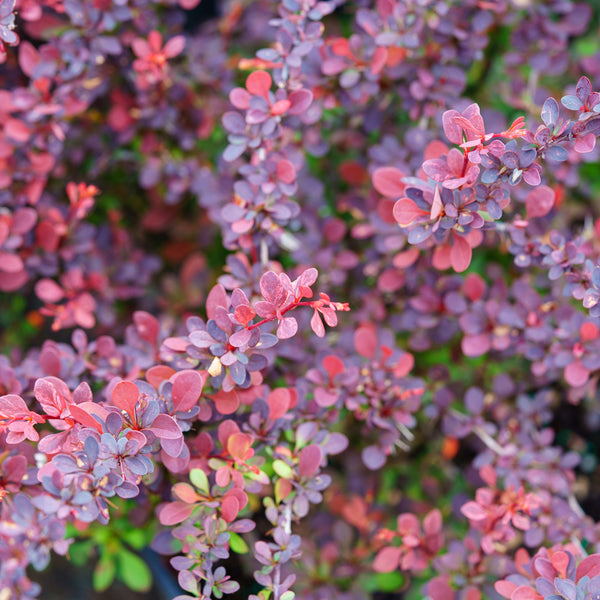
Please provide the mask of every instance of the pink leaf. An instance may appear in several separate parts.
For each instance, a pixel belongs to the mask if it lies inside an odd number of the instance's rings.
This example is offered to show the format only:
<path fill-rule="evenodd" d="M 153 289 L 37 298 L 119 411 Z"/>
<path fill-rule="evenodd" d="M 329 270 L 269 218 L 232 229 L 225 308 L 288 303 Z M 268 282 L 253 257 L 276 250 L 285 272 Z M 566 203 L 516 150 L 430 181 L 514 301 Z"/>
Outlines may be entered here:
<path fill-rule="evenodd" d="M 268 94 L 271 88 L 272 82 L 271 76 L 265 71 L 253 71 L 248 77 L 246 81 L 246 88 L 251 94 L 261 96 L 268 100 Z"/>
<path fill-rule="evenodd" d="M 275 420 L 284 416 L 290 407 L 291 401 L 291 396 L 289 390 L 286 388 L 277 388 L 271 392 L 267 398 L 267 403 L 269 407 L 269 419 Z"/>
<path fill-rule="evenodd" d="M 401 547 L 386 547 L 379 551 L 374 560 L 373 564 L 373 568 L 376 572 L 383 573 L 388 573 L 396 570 L 399 565 L 403 550 Z"/>
<path fill-rule="evenodd" d="M 170 379 L 175 373 L 174 369 L 165 365 L 156 365 L 147 369 L 145 376 L 146 380 L 156 389 L 158 389 L 161 383 L 166 380 Z"/>
<path fill-rule="evenodd" d="M 325 408 L 332 406 L 336 403 L 339 397 L 338 393 L 328 391 L 322 388 L 316 388 L 314 392 L 314 399 L 318 406 Z"/>
<path fill-rule="evenodd" d="M 463 142 L 462 135 L 462 128 L 456 124 L 455 117 L 459 117 L 461 115 L 455 110 L 451 110 L 444 112 L 442 120 L 444 132 L 447 138 L 451 143 L 459 145 Z"/>
<path fill-rule="evenodd" d="M 310 477 L 318 471 L 323 457 L 323 453 L 321 447 L 315 444 L 311 444 L 302 449 L 299 456 L 299 473 L 301 477 Z"/>
<path fill-rule="evenodd" d="M 74 420 L 79 423 L 86 427 L 90 427 L 94 429 L 101 434 L 103 433 L 102 428 L 99 422 L 83 407 L 89 404 L 94 404 L 91 402 L 87 402 L 79 405 L 74 404 L 69 407 L 69 410 Z"/>
<path fill-rule="evenodd" d="M 178 524 L 182 522 L 190 516 L 196 506 L 181 502 L 171 502 L 162 508 L 158 514 L 158 517 L 161 524 L 165 526 L 170 526 Z"/>
<path fill-rule="evenodd" d="M 584 385 L 588 380 L 591 372 L 585 367 L 579 359 L 577 359 L 565 367 L 564 372 L 564 377 L 568 384 L 574 387 L 578 387 Z"/>
<path fill-rule="evenodd" d="M 576 574 L 576 583 L 583 577 L 587 575 L 591 579 L 599 575 L 600 575 L 600 554 L 595 553 L 585 558 L 581 561 L 577 567 Z"/>
<path fill-rule="evenodd" d="M 461 236 L 454 234 L 454 241 L 450 253 L 450 259 L 453 269 L 458 273 L 462 272 L 467 269 L 471 261 L 472 255 L 472 249 L 467 239 Z"/>
<path fill-rule="evenodd" d="M 144 311 L 136 311 L 133 315 L 133 320 L 136 326 L 137 332 L 140 338 L 148 342 L 154 346 L 156 345 L 160 327 L 157 319 L 152 315 Z"/>
<path fill-rule="evenodd" d="M 423 528 L 424 532 L 428 535 L 432 535 L 440 532 L 442 527 L 442 518 L 441 513 L 437 508 L 427 514 L 423 522 Z"/>
<path fill-rule="evenodd" d="M 322 363 L 323 367 L 327 372 L 331 380 L 337 375 L 343 373 L 345 370 L 345 366 L 342 360 L 336 356 L 332 355 L 328 355 L 323 358 Z"/>
<path fill-rule="evenodd" d="M 184 412 L 190 410 L 197 402 L 202 392 L 206 379 L 198 371 L 192 370 L 182 370 L 174 375 L 172 379 L 172 399 L 175 410 Z"/>
<path fill-rule="evenodd" d="M 477 503 L 473 501 L 469 501 L 461 507 L 461 513 L 467 517 L 468 519 L 478 521 L 487 518 L 488 514 L 482 506 Z"/>
<path fill-rule="evenodd" d="M 229 99 L 232 104 L 237 108 L 241 110 L 245 110 L 249 108 L 250 95 L 244 88 L 237 87 L 232 89 L 229 95 Z"/>
<path fill-rule="evenodd" d="M 489 334 L 477 334 L 475 335 L 466 335 L 461 342 L 461 348 L 464 355 L 470 357 L 475 357 L 480 356 L 488 352 L 491 347 L 491 342 Z"/>
<path fill-rule="evenodd" d="M 494 587 L 497 593 L 506 598 L 510 599 L 514 590 L 516 590 L 518 586 L 514 583 L 506 580 L 502 580 L 495 583 Z"/>
<path fill-rule="evenodd" d="M 40 279 L 35 286 L 35 293 L 43 302 L 52 303 L 58 302 L 64 298 L 64 293 L 62 288 L 52 279 Z"/>
<path fill-rule="evenodd" d="M 436 184 L 435 188 L 434 197 L 431 209 L 430 218 L 433 220 L 437 219 L 443 211 L 443 205 L 440 194 L 438 186 Z"/>
<path fill-rule="evenodd" d="M 278 162 L 277 167 L 277 177 L 282 181 L 287 184 L 291 184 L 295 181 L 296 177 L 296 172 L 294 166 L 289 160 L 283 159 Z"/>
<path fill-rule="evenodd" d="M 555 193 L 553 189 L 545 185 L 541 185 L 530 191 L 525 200 L 527 216 L 529 218 L 538 217 L 542 217 L 548 214 L 553 208 L 555 201 Z"/>
<path fill-rule="evenodd" d="M 209 319 L 215 319 L 215 312 L 217 307 L 222 307 L 227 309 L 229 304 L 225 289 L 222 284 L 217 284 L 212 288 L 207 297 L 206 302 L 206 311 Z"/>
<path fill-rule="evenodd" d="M 384 196 L 392 198 L 397 198 L 403 194 L 406 186 L 402 181 L 404 175 L 399 169 L 392 167 L 382 167 L 375 170 L 372 177 L 373 184 L 376 190 Z"/>
<path fill-rule="evenodd" d="M 518 587 L 514 590 L 510 600 L 542 600 L 543 597 L 539 594 L 532 588 L 525 585 L 523 585 Z"/>
<path fill-rule="evenodd" d="M 291 105 L 289 110 L 289 114 L 294 115 L 298 115 L 306 111 L 309 107 L 312 102 L 313 98 L 313 93 L 306 89 L 301 89 L 295 91 L 290 94 L 289 98 Z"/>
<path fill-rule="evenodd" d="M 314 333 L 319 337 L 324 337 L 325 331 L 323 324 L 319 315 L 318 311 L 315 311 L 311 319 L 311 327 Z"/>
<path fill-rule="evenodd" d="M 241 460 L 246 460 L 246 456 L 252 444 L 252 435 L 241 433 L 234 433 L 227 439 L 227 449 L 229 453 L 233 458 Z"/>
<path fill-rule="evenodd" d="M 400 226 L 408 226 L 416 219 L 425 215 L 425 216 L 429 217 L 429 213 L 419 208 L 415 203 L 415 202 L 408 198 L 401 198 L 394 203 L 393 212 L 393 216 Z"/>
<path fill-rule="evenodd" d="M 260 286 L 261 292 L 266 301 L 272 304 L 276 307 L 278 307 L 282 305 L 286 299 L 287 293 L 282 284 L 278 275 L 272 271 L 268 271 L 260 278 Z"/>
<path fill-rule="evenodd" d="M 296 319 L 293 317 L 286 317 L 288 318 L 283 318 L 280 322 L 276 332 L 277 337 L 282 340 L 291 338 L 295 335 L 298 329 L 298 325 Z"/>
<path fill-rule="evenodd" d="M 221 506 L 221 513 L 224 520 L 229 523 L 235 520 L 240 509 L 239 502 L 233 495 L 229 495 L 222 499 Z"/>
<path fill-rule="evenodd" d="M 240 400 L 236 391 L 234 390 L 228 392 L 221 390 L 211 397 L 214 402 L 217 410 L 222 415 L 228 415 L 236 412 L 240 404 Z"/>
<path fill-rule="evenodd" d="M 579 153 L 586 153 L 590 152 L 595 148 L 596 142 L 596 135 L 593 133 L 589 133 L 582 137 L 578 138 L 574 145 L 574 150 Z"/>
<path fill-rule="evenodd" d="M 159 414 L 152 423 L 151 428 L 152 431 L 157 437 L 168 440 L 174 440 L 182 438 L 182 432 L 176 421 L 170 415 L 164 414 Z"/>
<path fill-rule="evenodd" d="M 374 358 L 377 347 L 377 337 L 373 327 L 366 325 L 360 327 L 355 331 L 354 338 L 354 344 L 356 351 L 360 356 L 371 359 Z"/>
<path fill-rule="evenodd" d="M 183 50 L 185 46 L 186 41 L 184 35 L 179 35 L 170 39 L 164 46 L 162 52 L 167 58 L 171 58 L 176 56 L 180 54 Z"/>

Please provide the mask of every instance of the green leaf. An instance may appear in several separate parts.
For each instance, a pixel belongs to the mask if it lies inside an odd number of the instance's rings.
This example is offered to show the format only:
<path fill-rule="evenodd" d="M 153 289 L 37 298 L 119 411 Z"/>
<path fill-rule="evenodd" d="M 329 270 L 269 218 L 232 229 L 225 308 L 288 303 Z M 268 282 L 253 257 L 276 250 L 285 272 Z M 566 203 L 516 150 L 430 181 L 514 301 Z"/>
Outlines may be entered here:
<path fill-rule="evenodd" d="M 292 479 L 294 474 L 292 468 L 286 463 L 283 460 L 277 459 L 273 463 L 273 469 L 278 476 L 285 479 Z"/>
<path fill-rule="evenodd" d="M 115 577 L 116 565 L 113 557 L 105 552 L 100 558 L 93 572 L 93 586 L 94 590 L 100 592 L 106 590 L 112 583 Z"/>
<path fill-rule="evenodd" d="M 229 532 L 230 537 L 229 542 L 230 549 L 234 552 L 238 554 L 245 554 L 249 552 L 249 548 L 247 544 L 242 537 L 238 534 L 234 532 Z"/>
<path fill-rule="evenodd" d="M 207 476 L 202 469 L 192 469 L 189 476 L 192 484 L 200 491 L 207 495 L 209 494 L 209 484 Z"/>
<path fill-rule="evenodd" d="M 95 545 L 93 540 L 89 539 L 72 543 L 69 549 L 69 556 L 72 563 L 78 566 L 82 566 L 89 561 L 91 552 Z"/>
<path fill-rule="evenodd" d="M 281 595 L 280 600 L 294 600 L 295 596 L 295 594 L 293 591 L 289 590 L 283 594 Z"/>
<path fill-rule="evenodd" d="M 147 537 L 143 531 L 139 529 L 131 529 L 123 534 L 123 539 L 132 547 L 137 550 L 139 550 L 148 544 Z"/>
<path fill-rule="evenodd" d="M 152 585 L 152 575 L 147 565 L 143 559 L 136 554 L 122 547 L 117 556 L 118 560 L 118 573 L 121 580 L 131 589 L 135 591 L 144 592 L 148 591 Z"/>

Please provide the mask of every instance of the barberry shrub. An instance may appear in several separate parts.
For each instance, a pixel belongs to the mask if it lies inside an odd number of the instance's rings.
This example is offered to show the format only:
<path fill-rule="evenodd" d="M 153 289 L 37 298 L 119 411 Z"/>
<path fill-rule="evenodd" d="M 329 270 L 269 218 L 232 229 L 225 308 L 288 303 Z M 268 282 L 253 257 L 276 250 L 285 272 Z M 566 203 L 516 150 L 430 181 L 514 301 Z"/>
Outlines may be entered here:
<path fill-rule="evenodd" d="M 597 433 L 600 429 L 600 197 L 597 138 L 600 134 L 598 8 L 592 3 L 523 1 L 295 0 L 222 1 L 215 17 L 200 0 L 0 0 L 0 496 L 0 600 L 45 597 L 35 578 L 56 553 L 93 566 L 93 586 L 105 590 L 117 578 L 138 592 L 151 588 L 148 547 L 159 554 L 182 590 L 175 600 L 230 597 L 252 600 L 364 600 L 389 591 L 409 600 L 593 600 L 600 595 L 600 543 Z"/>

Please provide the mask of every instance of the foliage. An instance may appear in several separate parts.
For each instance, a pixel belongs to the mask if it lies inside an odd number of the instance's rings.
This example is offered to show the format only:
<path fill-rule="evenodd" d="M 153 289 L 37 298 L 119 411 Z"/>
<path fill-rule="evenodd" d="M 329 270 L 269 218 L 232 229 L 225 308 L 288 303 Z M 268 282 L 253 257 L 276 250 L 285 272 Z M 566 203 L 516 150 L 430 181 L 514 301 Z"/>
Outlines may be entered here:
<path fill-rule="evenodd" d="M 359 600 L 389 591 L 432 600 L 592 600 L 600 591 L 600 528 L 598 524 L 597 432 L 600 428 L 600 208 L 596 178 L 600 124 L 600 53 L 592 3 L 523 1 L 297 0 L 223 1 L 216 17 L 194 24 L 200 0 L 0 0 L 0 343 L 0 599 L 44 597 L 32 571 L 46 568 L 54 551 L 78 562 L 97 558 L 92 583 L 101 591 L 118 578 L 138 592 L 151 588 L 150 570 L 138 553 L 147 546 L 168 557 L 183 593 L 175 599 L 236 597 L 251 600 Z"/>

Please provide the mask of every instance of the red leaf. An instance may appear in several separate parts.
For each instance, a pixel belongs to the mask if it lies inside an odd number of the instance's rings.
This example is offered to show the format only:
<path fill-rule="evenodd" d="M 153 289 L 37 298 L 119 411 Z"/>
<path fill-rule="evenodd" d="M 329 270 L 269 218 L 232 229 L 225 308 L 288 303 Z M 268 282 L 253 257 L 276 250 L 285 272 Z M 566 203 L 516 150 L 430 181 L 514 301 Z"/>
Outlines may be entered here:
<path fill-rule="evenodd" d="M 112 400 L 115 406 L 128 413 L 131 418 L 135 421 L 135 409 L 139 396 L 139 391 L 136 385 L 129 381 L 120 381 L 114 388 L 112 394 Z"/>
<path fill-rule="evenodd" d="M 145 376 L 146 380 L 156 389 L 158 389 L 163 380 L 167 380 L 175 373 L 174 369 L 165 365 L 155 365 L 147 370 Z"/>
<path fill-rule="evenodd" d="M 315 444 L 312 444 L 302 449 L 299 456 L 299 474 L 303 477 L 309 477 L 318 471 L 323 457 L 323 453 L 321 447 Z"/>
<path fill-rule="evenodd" d="M 532 190 L 527 196 L 525 201 L 527 218 L 542 217 L 548 214 L 554 206 L 555 198 L 555 193 L 553 189 L 545 185 L 540 185 Z"/>
<path fill-rule="evenodd" d="M 471 246 L 467 240 L 467 239 L 454 233 L 454 241 L 450 253 L 450 259 L 453 269 L 458 273 L 462 272 L 467 269 L 471 261 L 472 255 L 472 251 Z"/>
<path fill-rule="evenodd" d="M 329 356 L 324 357 L 322 363 L 323 367 L 327 372 L 331 381 L 337 375 L 343 373 L 345 370 L 345 366 L 342 360 L 336 356 L 332 355 L 327 355 Z"/>
<path fill-rule="evenodd" d="M 270 74 L 265 71 L 253 71 L 248 77 L 246 81 L 246 88 L 251 94 L 261 96 L 268 100 L 268 94 L 271 88 L 272 80 Z"/>
<path fill-rule="evenodd" d="M 95 404 L 92 402 L 79 404 L 78 406 L 74 404 L 69 407 L 69 410 L 74 420 L 79 423 L 86 427 L 90 427 L 95 429 L 98 433 L 103 434 L 102 428 L 99 422 L 94 419 L 92 415 L 83 408 L 84 405 L 91 404 Z"/>
<path fill-rule="evenodd" d="M 207 377 L 202 375 L 198 371 L 192 370 L 184 370 L 175 374 L 172 378 L 172 399 L 175 410 L 184 412 L 190 410 L 197 402 L 201 394 Z"/>
<path fill-rule="evenodd" d="M 403 550 L 401 547 L 386 547 L 379 551 L 373 562 L 373 568 L 376 572 L 383 573 L 388 573 L 396 570 L 399 565 Z"/>
<path fill-rule="evenodd" d="M 375 170 L 372 176 L 373 184 L 376 190 L 384 196 L 392 198 L 397 198 L 403 194 L 406 186 L 402 181 L 402 179 L 405 175 L 398 169 L 393 167 L 382 167 Z"/>

